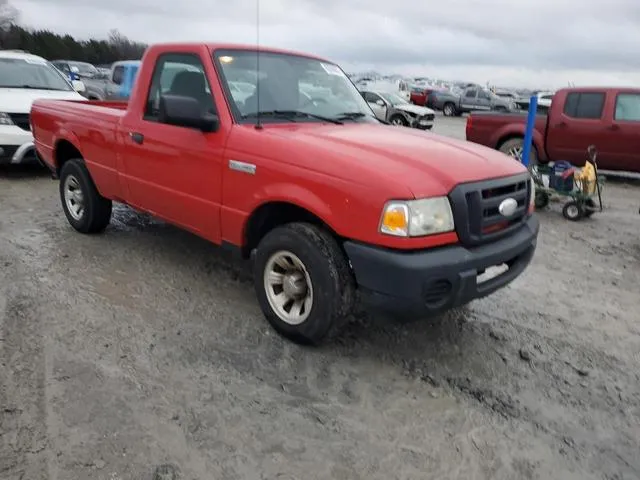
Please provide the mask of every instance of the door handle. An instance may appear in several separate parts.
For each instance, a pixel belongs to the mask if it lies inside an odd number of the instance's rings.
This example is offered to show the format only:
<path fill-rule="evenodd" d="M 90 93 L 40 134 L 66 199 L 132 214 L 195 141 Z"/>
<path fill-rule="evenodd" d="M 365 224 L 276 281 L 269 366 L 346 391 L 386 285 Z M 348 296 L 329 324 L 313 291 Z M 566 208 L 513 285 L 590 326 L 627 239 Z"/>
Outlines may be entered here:
<path fill-rule="evenodd" d="M 620 129 L 619 125 L 617 125 L 613 124 L 615 125 L 611 125 L 607 128 L 610 130 L 615 131 L 620 130 Z"/>
<path fill-rule="evenodd" d="M 144 140 L 144 135 L 140 134 L 142 133 L 134 132 L 130 132 L 129 135 L 132 140 L 136 143 L 139 144 L 143 144 Z"/>
<path fill-rule="evenodd" d="M 563 121 L 561 122 L 559 122 L 556 126 L 561 128 L 565 128 L 567 125 L 567 123 Z"/>

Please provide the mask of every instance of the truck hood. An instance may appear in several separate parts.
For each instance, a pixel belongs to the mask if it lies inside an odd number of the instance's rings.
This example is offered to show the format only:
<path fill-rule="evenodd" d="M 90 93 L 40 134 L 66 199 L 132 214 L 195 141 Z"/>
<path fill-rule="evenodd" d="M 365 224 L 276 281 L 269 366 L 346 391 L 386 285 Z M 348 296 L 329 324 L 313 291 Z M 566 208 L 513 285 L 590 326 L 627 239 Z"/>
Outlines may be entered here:
<path fill-rule="evenodd" d="M 29 113 L 32 105 L 35 100 L 40 99 L 69 100 L 86 100 L 80 94 L 74 91 L 59 91 L 11 88 L 0 88 L 0 112 L 11 113 Z"/>
<path fill-rule="evenodd" d="M 298 143 L 301 151 L 308 152 L 309 156 L 331 159 L 323 168 L 323 162 L 316 163 L 313 167 L 347 180 L 365 184 L 375 181 L 386 181 L 405 185 L 415 197 L 447 195 L 456 184 L 514 175 L 526 172 L 526 167 L 502 153 L 480 145 L 403 127 L 395 127 L 372 124 L 347 124 L 342 125 L 322 126 L 306 124 L 266 127 L 273 134 L 284 137 L 286 141 Z M 292 151 L 290 144 L 287 151 Z M 330 172 L 324 170 L 331 168 Z"/>

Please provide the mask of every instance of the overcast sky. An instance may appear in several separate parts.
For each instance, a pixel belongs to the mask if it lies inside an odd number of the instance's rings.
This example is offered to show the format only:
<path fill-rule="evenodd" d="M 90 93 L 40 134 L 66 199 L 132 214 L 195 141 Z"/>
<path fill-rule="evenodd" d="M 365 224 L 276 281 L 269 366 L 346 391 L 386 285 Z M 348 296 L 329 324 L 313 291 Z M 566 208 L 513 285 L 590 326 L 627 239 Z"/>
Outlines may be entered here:
<path fill-rule="evenodd" d="M 262 44 L 306 51 L 327 57 L 339 63 L 348 71 L 374 68 L 380 72 L 433 76 L 509 86 L 565 86 L 570 80 L 578 85 L 591 84 L 640 85 L 640 0 L 278 0 L 260 0 L 260 36 Z M 256 43 L 256 0 L 10 0 L 21 12 L 21 23 L 79 37 L 105 37 L 111 28 L 116 28 L 129 38 L 146 42 L 173 41 L 218 41 Z"/>

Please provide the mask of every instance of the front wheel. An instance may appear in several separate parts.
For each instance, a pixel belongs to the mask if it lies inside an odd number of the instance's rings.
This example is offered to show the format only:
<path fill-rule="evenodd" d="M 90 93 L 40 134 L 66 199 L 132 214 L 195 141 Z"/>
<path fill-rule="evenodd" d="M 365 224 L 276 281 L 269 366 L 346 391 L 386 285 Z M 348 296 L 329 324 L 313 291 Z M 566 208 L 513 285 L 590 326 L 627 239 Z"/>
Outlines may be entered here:
<path fill-rule="evenodd" d="M 399 115 L 394 115 L 390 120 L 391 125 L 398 126 L 404 126 L 404 127 L 408 126 L 408 122 L 407 121 L 403 116 Z"/>
<path fill-rule="evenodd" d="M 579 202 L 575 201 L 568 201 L 564 206 L 562 212 L 563 216 L 567 219 L 571 221 L 577 221 L 583 218 L 585 212 L 583 206 Z"/>
<path fill-rule="evenodd" d="M 261 241 L 256 251 L 254 267 L 254 279 L 257 298 L 264 315 L 277 332 L 300 344 L 319 344 L 331 333 L 336 332 L 352 311 L 355 301 L 355 283 L 346 258 L 335 239 L 327 232 L 314 225 L 303 223 L 294 223 L 273 229 Z"/>
<path fill-rule="evenodd" d="M 88 234 L 103 232 L 110 222 L 112 211 L 112 201 L 100 195 L 82 159 L 72 159 L 63 164 L 60 174 L 59 191 L 64 212 L 71 226 L 79 232 Z"/>
<path fill-rule="evenodd" d="M 535 208 L 539 210 L 543 209 L 549 205 L 550 199 L 549 195 L 545 192 L 541 191 L 536 191 L 535 193 L 534 202 Z"/>

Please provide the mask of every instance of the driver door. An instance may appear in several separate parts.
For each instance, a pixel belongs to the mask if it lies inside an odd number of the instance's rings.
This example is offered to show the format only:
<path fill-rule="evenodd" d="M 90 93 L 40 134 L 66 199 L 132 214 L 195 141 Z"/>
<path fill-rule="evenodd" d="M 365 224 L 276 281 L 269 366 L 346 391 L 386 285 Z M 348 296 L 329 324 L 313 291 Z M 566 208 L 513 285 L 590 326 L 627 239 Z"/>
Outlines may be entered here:
<path fill-rule="evenodd" d="M 478 89 L 472 88 L 465 91 L 462 100 L 462 109 L 470 111 L 477 109 L 477 99 Z"/>
<path fill-rule="evenodd" d="M 363 96 L 365 100 L 369 105 L 378 119 L 385 121 L 387 112 L 386 102 L 378 95 L 372 92 L 364 92 Z"/>
<path fill-rule="evenodd" d="M 216 242 L 220 236 L 219 216 L 221 199 L 222 158 L 227 132 L 222 126 L 218 131 L 207 133 L 195 129 L 163 123 L 158 116 L 159 96 L 166 93 L 196 98 L 200 104 L 203 112 L 217 113 L 217 102 L 213 95 L 199 50 L 195 48 L 163 53 L 157 58 L 142 119 L 129 114 L 123 120 L 124 147 L 122 157 L 124 165 L 123 172 L 127 180 L 129 197 L 127 202 L 135 207 L 153 214 Z"/>
<path fill-rule="evenodd" d="M 487 91 L 481 89 L 478 92 L 476 103 L 476 110 L 489 111 L 492 109 L 492 101 L 490 96 Z"/>

